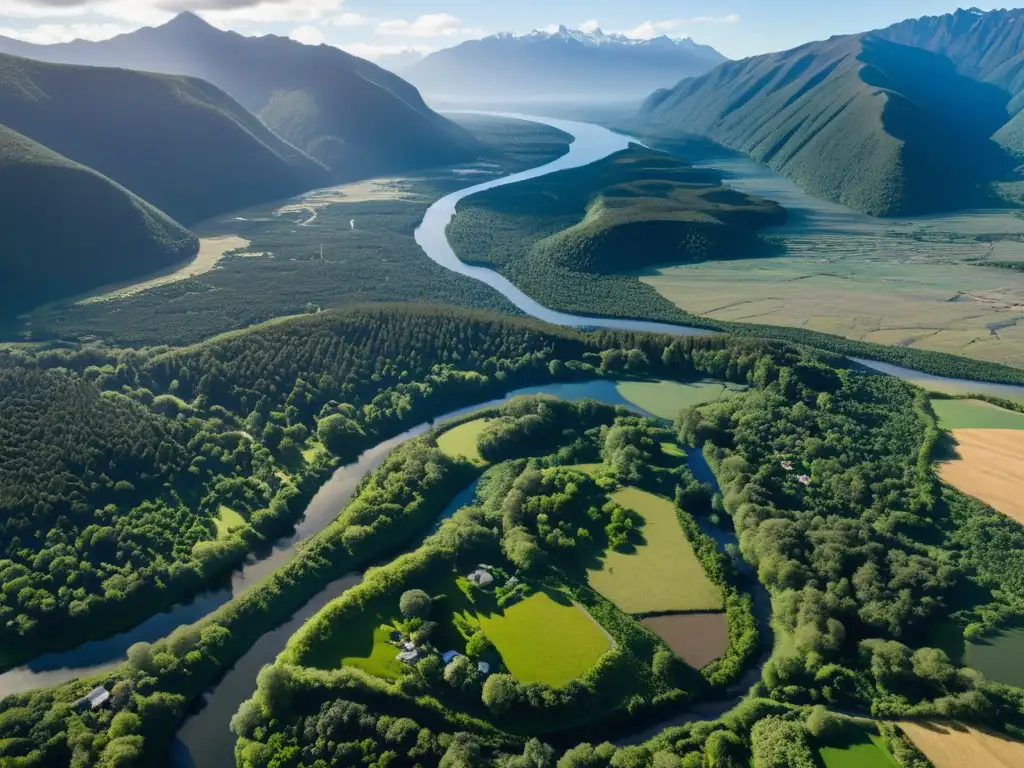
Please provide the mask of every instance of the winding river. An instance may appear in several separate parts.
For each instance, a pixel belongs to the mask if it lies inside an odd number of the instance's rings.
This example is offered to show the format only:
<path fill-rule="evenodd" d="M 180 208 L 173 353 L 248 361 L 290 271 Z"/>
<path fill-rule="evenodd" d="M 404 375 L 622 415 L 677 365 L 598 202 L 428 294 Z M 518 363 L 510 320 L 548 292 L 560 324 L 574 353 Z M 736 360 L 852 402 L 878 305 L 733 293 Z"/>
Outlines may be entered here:
<path fill-rule="evenodd" d="M 296 545 L 328 525 L 353 495 L 361 478 L 378 467 L 393 448 L 425 432 L 431 425 L 423 424 L 367 450 L 354 462 L 339 469 L 312 500 L 294 534 L 276 543 L 270 552 L 250 559 L 225 585 L 153 617 L 133 629 L 103 641 L 84 644 L 69 652 L 41 656 L 28 664 L 0 675 L 0 696 L 55 684 L 113 667 L 124 659 L 127 648 L 135 642 L 156 640 L 182 624 L 195 622 L 259 582 L 293 557 Z M 555 161 L 524 172 L 489 181 L 452 193 L 431 205 L 414 236 L 429 258 L 446 268 L 491 285 L 525 313 L 555 325 L 695 335 L 709 333 L 701 329 L 655 322 L 579 316 L 544 308 L 493 270 L 461 263 L 447 241 L 446 230 L 460 200 L 476 193 L 562 170 L 586 165 L 626 148 L 632 139 L 595 125 L 549 118 L 492 114 L 535 121 L 561 130 L 575 137 L 568 153 Z M 218 767 L 233 765 L 233 739 L 227 724 L 241 702 L 252 693 L 259 668 L 273 660 L 297 628 L 325 604 L 359 582 L 360 574 L 352 573 L 330 584 L 284 625 L 260 638 L 204 701 L 203 710 L 188 719 L 179 733 L 172 758 L 174 766 Z M 543 392 L 571 399 L 589 397 L 614 404 L 626 404 L 609 381 L 579 385 L 555 385 L 512 392 L 507 397 L 451 413 L 437 420 L 443 421 L 483 407 L 497 405 L 514 395 Z M 697 717 L 713 717 L 730 707 L 760 673 L 754 668 L 728 701 L 709 704 L 623 738 L 626 743 L 644 739 L 661 729 Z M 1024 388 L 999 386 L 999 395 L 1024 398 Z M 884 371 L 920 381 L 921 375 L 902 368 Z M 722 545 L 729 539 L 727 533 L 709 530 Z M 767 595 L 759 599 L 759 614 L 767 615 Z M 459 507 L 457 499 L 445 514 Z M 973 388 L 982 392 L 987 385 L 977 385 Z M 473 493 L 469 488 L 461 499 Z M 770 189 L 760 193 L 770 197 Z"/>

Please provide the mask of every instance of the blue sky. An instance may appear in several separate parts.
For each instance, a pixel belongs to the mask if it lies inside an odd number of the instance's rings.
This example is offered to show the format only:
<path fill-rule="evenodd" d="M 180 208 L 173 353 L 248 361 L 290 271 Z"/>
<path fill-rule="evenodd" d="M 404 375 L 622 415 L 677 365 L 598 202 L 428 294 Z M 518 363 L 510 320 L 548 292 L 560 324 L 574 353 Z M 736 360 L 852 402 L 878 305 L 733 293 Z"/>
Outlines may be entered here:
<path fill-rule="evenodd" d="M 810 40 L 880 27 L 906 18 L 954 11 L 958 4 L 939 0 L 858 0 L 849 3 L 832 0 L 453 0 L 0 0 L 0 33 L 44 44 L 77 38 L 101 39 L 142 26 L 163 23 L 181 8 L 195 10 L 216 25 L 249 34 L 279 33 L 310 43 L 326 42 L 371 58 L 408 49 L 426 52 L 499 31 L 525 31 L 562 24 L 572 27 L 600 25 L 603 29 L 645 37 L 663 34 L 692 37 L 734 58 L 788 48 Z M 985 10 L 1000 6 L 980 5 Z"/>

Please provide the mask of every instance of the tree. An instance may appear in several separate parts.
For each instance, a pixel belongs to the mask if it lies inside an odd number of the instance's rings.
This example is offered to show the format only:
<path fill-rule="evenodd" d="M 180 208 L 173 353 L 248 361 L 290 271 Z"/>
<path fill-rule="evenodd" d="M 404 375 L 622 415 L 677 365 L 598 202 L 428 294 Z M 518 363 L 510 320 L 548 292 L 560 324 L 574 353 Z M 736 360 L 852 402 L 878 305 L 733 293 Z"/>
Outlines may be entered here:
<path fill-rule="evenodd" d="M 740 768 L 745 764 L 744 757 L 745 750 L 741 741 L 732 731 L 724 730 L 716 730 L 709 735 L 705 744 L 705 768 Z"/>
<path fill-rule="evenodd" d="M 491 653 L 495 652 L 495 647 L 486 636 L 482 630 L 478 630 L 468 640 L 466 646 L 466 654 L 471 657 L 478 659 Z"/>
<path fill-rule="evenodd" d="M 439 768 L 475 768 L 481 764 L 481 752 L 479 744 L 469 734 L 460 732 L 454 735 L 448 748 L 439 763 Z"/>
<path fill-rule="evenodd" d="M 811 710 L 805 722 L 806 729 L 813 737 L 826 744 L 833 743 L 843 732 L 845 725 L 845 721 L 822 705 L 816 705 Z"/>
<path fill-rule="evenodd" d="M 458 656 L 451 662 L 446 667 L 444 671 L 444 679 L 453 687 L 460 690 L 466 690 L 470 689 L 476 685 L 478 681 L 478 673 L 476 665 L 468 656 Z"/>
<path fill-rule="evenodd" d="M 403 593 L 400 599 L 399 605 L 402 615 L 407 618 L 416 618 L 425 619 L 429 616 L 432 606 L 432 599 L 425 591 L 418 589 L 412 589 Z"/>
<path fill-rule="evenodd" d="M 521 688 L 519 684 L 511 675 L 503 674 L 495 674 L 488 677 L 483 686 L 482 697 L 483 702 L 491 712 L 497 715 L 503 714 L 516 703 L 521 694 Z"/>

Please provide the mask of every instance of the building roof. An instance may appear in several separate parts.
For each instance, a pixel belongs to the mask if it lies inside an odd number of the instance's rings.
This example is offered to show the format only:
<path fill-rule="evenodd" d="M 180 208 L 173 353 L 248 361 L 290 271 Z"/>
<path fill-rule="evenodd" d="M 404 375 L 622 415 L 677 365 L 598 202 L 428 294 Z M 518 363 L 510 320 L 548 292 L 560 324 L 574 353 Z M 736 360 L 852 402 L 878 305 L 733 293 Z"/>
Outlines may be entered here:
<path fill-rule="evenodd" d="M 487 570 L 480 569 L 475 571 L 468 576 L 468 579 L 472 582 L 481 586 L 485 586 L 491 584 L 494 580 L 492 575 Z"/>
<path fill-rule="evenodd" d="M 809 485 L 811 482 L 811 477 L 807 475 L 802 475 L 797 478 L 799 482 L 805 485 Z"/>
<path fill-rule="evenodd" d="M 447 664 L 457 657 L 461 655 L 460 653 L 454 650 L 450 650 L 442 654 L 442 658 L 445 664 Z"/>
<path fill-rule="evenodd" d="M 411 664 L 419 658 L 419 651 L 415 650 L 403 651 L 398 654 L 396 658 L 400 661 Z"/>
<path fill-rule="evenodd" d="M 480 674 L 488 675 L 490 671 L 490 667 L 489 663 L 484 661 L 480 661 L 477 667 Z"/>
<path fill-rule="evenodd" d="M 412 642 L 405 642 L 403 646 L 406 651 L 412 651 L 416 650 L 416 645 Z"/>
<path fill-rule="evenodd" d="M 87 705 L 92 709 L 96 709 L 104 705 L 110 698 L 110 694 L 104 686 L 98 686 L 91 691 L 85 696 L 79 699 L 75 702 L 78 706 L 83 707 Z"/>

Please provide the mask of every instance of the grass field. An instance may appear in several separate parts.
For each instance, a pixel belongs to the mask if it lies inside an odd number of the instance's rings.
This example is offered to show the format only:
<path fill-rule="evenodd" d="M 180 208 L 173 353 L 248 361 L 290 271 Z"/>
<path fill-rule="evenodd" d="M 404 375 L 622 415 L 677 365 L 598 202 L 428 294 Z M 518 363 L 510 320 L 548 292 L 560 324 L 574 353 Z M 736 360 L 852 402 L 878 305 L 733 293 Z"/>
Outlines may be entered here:
<path fill-rule="evenodd" d="M 640 515 L 645 521 L 641 533 L 645 542 L 629 553 L 610 551 L 604 555 L 602 568 L 588 572 L 589 584 L 627 614 L 716 610 L 724 607 L 720 589 L 710 582 L 678 524 L 672 501 L 635 488 L 626 488 L 611 495 L 611 499 Z"/>
<path fill-rule="evenodd" d="M 1002 735 L 980 730 L 956 723 L 920 722 L 903 721 L 899 725 L 905 733 L 936 768 L 1018 768 L 1024 764 L 1024 744 Z"/>
<path fill-rule="evenodd" d="M 981 400 L 962 400 L 932 399 L 931 404 L 942 428 L 949 430 L 1024 430 L 1024 414 L 1004 409 Z"/>
<path fill-rule="evenodd" d="M 558 687 L 580 677 L 595 664 L 599 657 L 611 647 L 610 637 L 581 606 L 573 603 L 560 593 L 548 591 L 536 593 L 500 614 L 476 614 L 477 619 L 488 638 L 494 643 L 511 674 L 522 682 L 537 682 Z"/>
<path fill-rule="evenodd" d="M 443 433 L 438 439 L 438 446 L 443 452 L 452 457 L 463 457 L 468 459 L 477 466 L 484 466 L 488 463 L 480 454 L 477 447 L 477 439 L 489 420 L 485 419 L 476 419 L 459 425 Z"/>
<path fill-rule="evenodd" d="M 617 384 L 617 388 L 622 397 L 643 409 L 661 418 L 674 420 L 683 408 L 701 405 L 719 400 L 737 391 L 742 391 L 742 386 L 711 380 L 690 383 L 681 383 L 672 381 L 642 382 L 627 381 Z"/>
<path fill-rule="evenodd" d="M 963 661 L 964 665 L 978 670 L 991 680 L 1013 686 L 1024 687 L 1024 627 L 1012 627 L 1001 630 L 995 634 L 981 639 L 966 641 Z"/>
<path fill-rule="evenodd" d="M 1001 512 L 1024 524 L 1024 453 L 1024 431 L 1009 429 L 956 429 L 951 433 L 957 444 L 956 448 L 957 458 L 942 463 L 939 467 L 939 474 L 943 480 L 966 494 L 976 497 Z"/>
<path fill-rule="evenodd" d="M 899 765 L 888 750 L 882 737 L 876 732 L 861 730 L 857 737 L 852 739 L 842 747 L 823 747 L 818 751 L 825 768 L 899 768 Z"/>
<path fill-rule="evenodd" d="M 217 535 L 219 539 L 227 536 L 231 528 L 246 524 L 246 520 L 237 511 L 233 510 L 226 506 L 220 505 L 218 515 L 216 519 Z"/>

